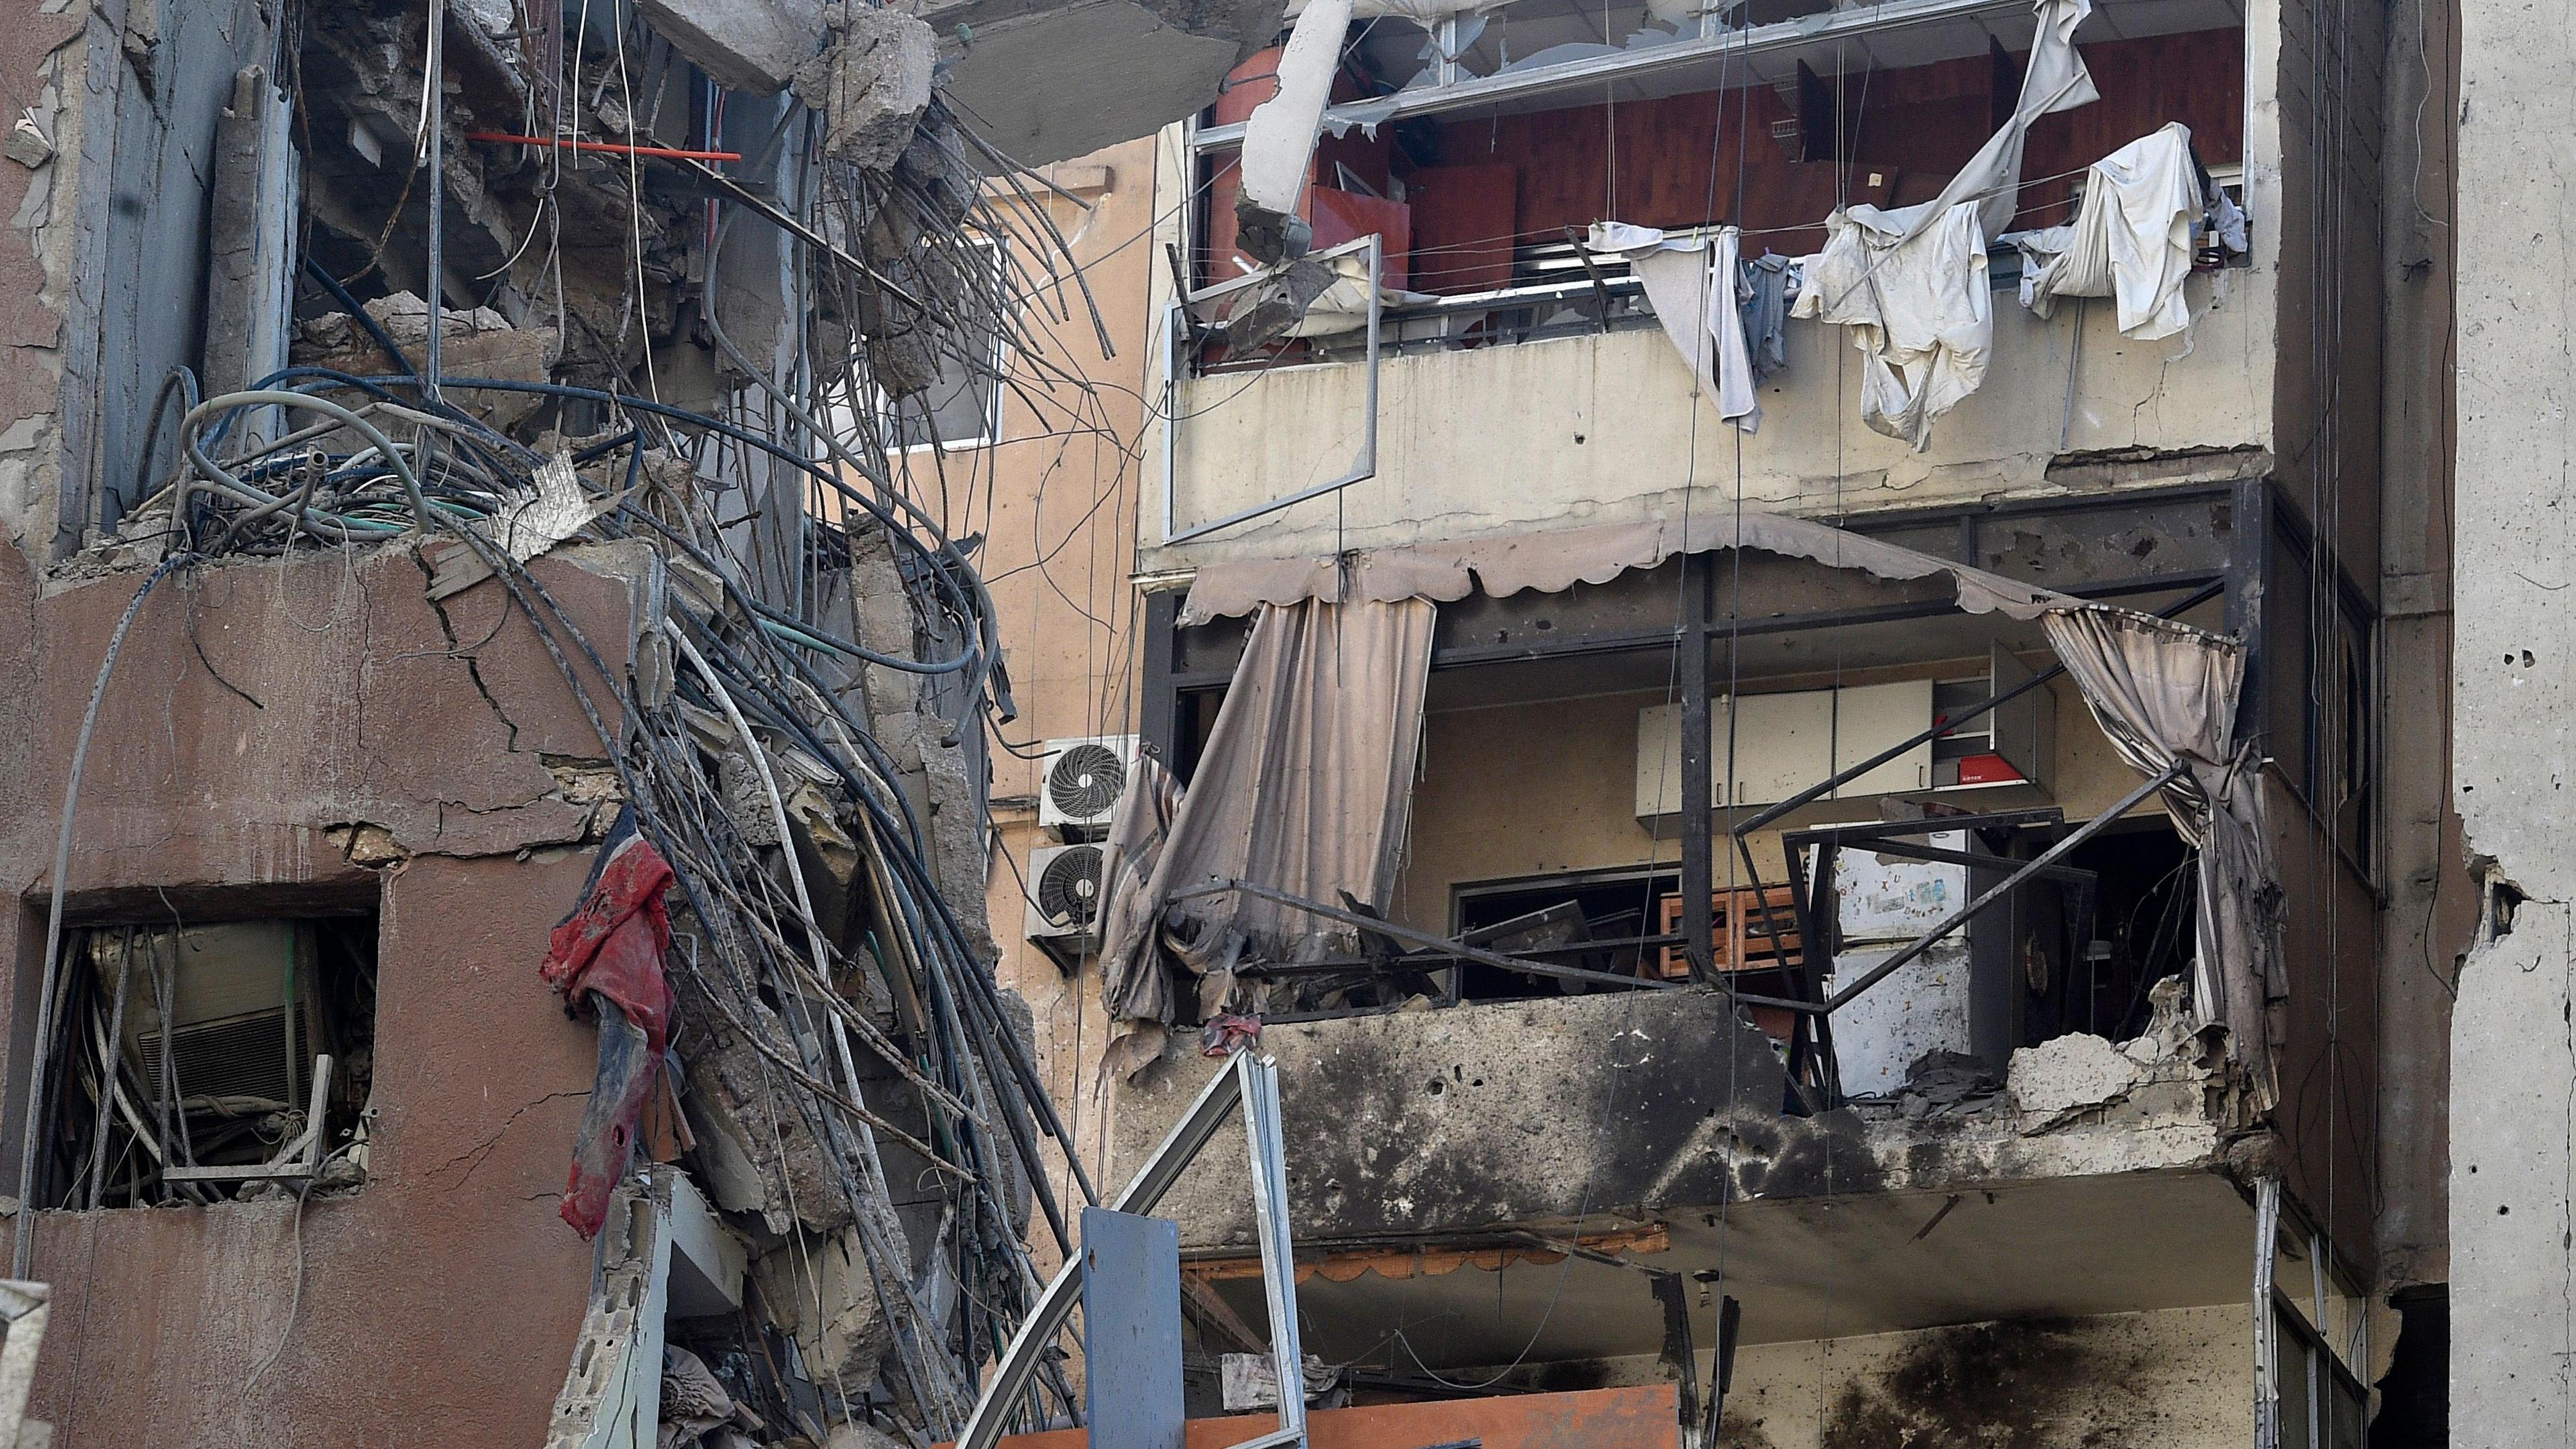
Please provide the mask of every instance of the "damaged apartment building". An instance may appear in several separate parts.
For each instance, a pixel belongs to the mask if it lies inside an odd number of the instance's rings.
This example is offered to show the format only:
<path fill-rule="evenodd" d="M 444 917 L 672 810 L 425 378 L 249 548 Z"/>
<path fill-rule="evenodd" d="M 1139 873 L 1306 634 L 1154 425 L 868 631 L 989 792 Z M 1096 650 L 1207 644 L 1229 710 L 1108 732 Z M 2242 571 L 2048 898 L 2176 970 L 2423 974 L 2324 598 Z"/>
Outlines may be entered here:
<path fill-rule="evenodd" d="M 1308 0 L 1198 115 L 1114 156 L 1121 179 L 1150 166 L 1155 251 L 1095 268 L 1093 286 L 1143 294 L 1148 323 L 1117 375 L 1145 400 L 1132 474 L 1038 511 L 1034 539 L 1062 601 L 1124 600 L 1105 621 L 1027 602 L 1049 676 L 1022 680 L 1027 758 L 996 756 L 996 925 L 1025 921 L 1008 954 L 1101 1185 L 1148 1183 L 1177 1227 L 1188 1444 L 1267 1443 L 1293 1351 L 1322 1442 L 1666 1445 L 2339 1445 L 2441 1443 L 2448 1259 L 2445 1109 L 2450 990 L 2477 896 L 2447 807 L 2449 9 L 2271 0 L 1976 0 L 1627 6 Z M 1276 1064 L 1282 1186 L 1231 1147 L 1172 1177 L 1167 1158 L 1247 1051 Z M 1294 1290 L 1273 1271 L 1270 1212 L 1286 1212 Z"/>
<path fill-rule="evenodd" d="M 0 1148 L 14 1265 L 0 1288 L 0 1442 L 1226 1449 L 1840 1448 L 2438 1444 L 2449 1346 L 2451 994 L 2544 877 L 2480 875 L 2449 805 L 2452 143 L 2467 128 L 2448 0 L 907 0 L 26 0 L 0 39 L 0 282 L 13 367 L 0 376 L 0 731 L 0 851 L 17 904 Z M 2545 1026 L 2560 1002 L 2506 995 L 2479 1008 Z M 2554 1231 L 2564 1198 L 2477 1227 Z"/>
<path fill-rule="evenodd" d="M 982 863 L 986 722 L 1014 717 L 970 490 L 976 388 L 1054 356 L 1039 319 L 1095 318 L 1052 219 L 1051 164 L 1185 116 L 1274 32 L 1277 8 L 1166 15 L 1140 4 L 870 6 L 801 0 L 43 0 L 12 6 L 0 45 L 8 356 L 0 423 L 1 852 L 13 896 L 6 1150 L 13 1283 L 0 1294 L 0 1440 L 15 1443 L 921 1446 L 953 1436 L 1067 1236 L 1065 1129 L 1039 1079 L 1027 1007 L 993 975 Z M 1029 1424 L 1075 1413 L 1065 1365 L 1049 1363 Z M 1142 80 L 1084 62 L 1108 49 L 1154 58 Z"/>

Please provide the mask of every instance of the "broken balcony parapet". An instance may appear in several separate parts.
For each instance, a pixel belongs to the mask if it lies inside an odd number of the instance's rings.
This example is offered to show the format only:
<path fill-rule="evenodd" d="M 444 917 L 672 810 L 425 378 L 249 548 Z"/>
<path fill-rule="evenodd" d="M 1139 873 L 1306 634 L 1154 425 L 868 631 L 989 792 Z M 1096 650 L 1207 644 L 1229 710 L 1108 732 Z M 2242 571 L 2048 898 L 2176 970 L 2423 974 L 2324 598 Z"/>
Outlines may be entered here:
<path fill-rule="evenodd" d="M 2099 1038 L 2061 1038 L 2021 1071 L 2037 1109 L 1994 1080 L 1959 1114 L 1911 1118 L 1902 1097 L 1867 1099 L 1814 1117 L 1784 1114 L 1785 1080 L 1770 1039 L 1713 990 L 1524 1000 L 1267 1025 L 1260 1040 L 1280 1060 L 1295 1225 L 1301 1241 L 1467 1232 L 1502 1224 L 1606 1213 L 1685 1217 L 1731 1202 L 1803 1199 L 2217 1166 L 2226 1134 L 2241 1127 L 2241 1094 L 2225 1091 L 2220 1058 L 2195 1036 L 2168 1047 L 2141 1037 L 2142 1060 Z M 1214 1068 L 1184 1036 L 1134 1082 L 1116 1087 L 1111 1176 L 1157 1139 L 1171 1112 Z M 1236 1164 L 1217 1164 L 1179 1185 L 1169 1205 L 1189 1248 L 1211 1250 L 1252 1240 Z M 2043 1098 L 2036 1069 L 2062 1055 L 2121 1062 L 2101 1098 L 2071 1085 Z"/>

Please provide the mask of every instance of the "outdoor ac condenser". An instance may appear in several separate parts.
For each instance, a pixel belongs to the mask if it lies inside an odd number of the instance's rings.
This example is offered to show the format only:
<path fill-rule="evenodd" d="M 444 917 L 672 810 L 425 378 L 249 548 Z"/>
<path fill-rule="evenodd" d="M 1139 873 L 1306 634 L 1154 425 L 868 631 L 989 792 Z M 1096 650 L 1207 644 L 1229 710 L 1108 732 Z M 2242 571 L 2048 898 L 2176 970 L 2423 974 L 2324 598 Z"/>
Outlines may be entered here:
<path fill-rule="evenodd" d="M 1025 936 L 1068 970 L 1084 955 L 1097 950 L 1099 916 L 1103 903 L 1105 851 L 1097 844 L 1079 843 L 1033 849 L 1028 864 Z"/>
<path fill-rule="evenodd" d="M 1061 841 L 1096 840 L 1106 833 L 1116 803 L 1137 763 L 1138 736 L 1128 734 L 1061 739 L 1045 742 L 1044 774 L 1039 793 L 1039 824 Z"/>

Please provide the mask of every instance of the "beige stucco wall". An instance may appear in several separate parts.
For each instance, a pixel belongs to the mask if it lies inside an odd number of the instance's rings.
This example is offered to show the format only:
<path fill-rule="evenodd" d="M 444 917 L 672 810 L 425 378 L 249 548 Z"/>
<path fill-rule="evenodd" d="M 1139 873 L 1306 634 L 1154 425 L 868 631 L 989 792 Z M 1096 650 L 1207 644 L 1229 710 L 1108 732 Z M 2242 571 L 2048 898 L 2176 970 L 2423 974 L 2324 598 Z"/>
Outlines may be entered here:
<path fill-rule="evenodd" d="M 1105 1120 L 1091 1092 L 1100 1048 L 1107 1038 L 1095 967 L 1071 978 L 1024 938 L 1025 881 L 1032 850 L 1056 843 L 1037 827 L 1034 805 L 1041 764 L 1013 752 L 1052 738 L 1135 731 L 1137 598 L 1129 585 L 1137 480 L 1130 450 L 1144 422 L 1139 404 L 1151 249 L 1138 239 L 1151 230 L 1156 208 L 1156 142 L 1141 139 L 1050 168 L 1058 184 L 1076 190 L 1091 211 L 1060 198 L 1048 202 L 1050 221 L 1068 240 L 1116 354 L 1104 353 L 1078 290 L 1048 291 L 1024 319 L 1053 349 L 1044 365 L 1020 358 L 1003 409 L 1004 443 L 985 458 L 952 453 L 948 496 L 962 505 L 951 532 L 987 535 L 978 565 L 991 591 L 1019 718 L 996 729 L 991 761 L 995 833 L 988 868 L 987 907 L 1000 953 L 999 980 L 1029 1001 L 1041 1073 L 1094 1173 Z M 1055 1255 L 1045 1227 L 1035 1226 L 1031 1240 L 1045 1270 Z M 1081 1195 L 1060 1170 L 1054 1178 L 1058 1200 L 1078 1206 Z M 1050 378 L 1050 368 L 1091 379 L 1092 393 Z"/>
<path fill-rule="evenodd" d="M 1158 493 L 1139 522 L 1147 567 L 1172 569 L 1223 558 L 1268 557 L 1671 516 L 1683 506 L 1728 506 L 1740 493 L 1736 436 L 1693 391 L 1688 369 L 1659 330 L 1632 330 L 1508 346 L 1411 354 L 1382 362 L 1378 474 L 1348 489 L 1182 546 L 1158 547 L 1167 524 Z M 1762 391 L 1762 429 L 1741 441 L 1740 494 L 1751 506 L 1813 515 L 2054 491 L 2047 467 L 2059 455 L 2116 449 L 2176 450 L 2268 445 L 2273 289 L 2268 263 L 2192 279 L 2187 288 L 2198 322 L 2191 335 L 2146 344 L 2121 337 L 2105 304 L 2040 320 L 1998 293 L 1993 354 L 1983 387 L 1939 423 L 1924 454 L 1869 430 L 1859 419 L 1860 360 L 1837 329 L 1806 320 L 1789 323 L 1790 369 Z M 1361 444 L 1366 367 L 1337 362 L 1200 378 L 1183 386 L 1171 524 L 1177 531 L 1311 486 L 1348 469 Z"/>

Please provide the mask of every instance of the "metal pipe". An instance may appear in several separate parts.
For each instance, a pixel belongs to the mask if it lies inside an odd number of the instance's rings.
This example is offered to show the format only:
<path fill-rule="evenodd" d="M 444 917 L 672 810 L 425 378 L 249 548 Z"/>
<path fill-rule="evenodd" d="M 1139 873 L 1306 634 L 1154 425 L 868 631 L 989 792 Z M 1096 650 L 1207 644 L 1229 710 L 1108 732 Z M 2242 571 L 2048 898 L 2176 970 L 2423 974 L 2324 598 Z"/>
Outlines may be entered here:
<path fill-rule="evenodd" d="M 429 177 L 426 253 L 427 331 L 424 352 L 423 397 L 434 404 L 438 400 L 444 311 L 443 164 L 443 93 L 445 0 L 428 0 L 428 25 L 425 46 L 424 107 L 427 162 Z"/>
<path fill-rule="evenodd" d="M 1040 1364 L 1040 1351 L 1066 1325 L 1081 1295 L 1080 1258 L 1073 1255 L 1059 1268 L 1013 1334 L 955 1442 L 955 1449 L 993 1449 L 1012 1406 L 1026 1393 Z M 1110 1207 L 1119 1212 L 1150 1213 L 1227 1118 L 1245 1099 L 1244 1083 L 1250 1069 L 1252 1053 L 1244 1051 L 1211 1078 Z M 1264 1257 L 1269 1255 L 1270 1243 L 1263 1239 Z"/>
<path fill-rule="evenodd" d="M 2280 1449 L 2278 1351 L 2278 1320 L 2274 1300 L 2274 1268 L 2281 1209 L 2281 1183 L 2277 1177 L 2259 1177 L 2255 1184 L 2256 1210 L 2252 1296 L 2255 1393 L 2255 1449 Z"/>
<path fill-rule="evenodd" d="M 1704 983 L 1714 977 L 1714 813 L 1716 797 L 1712 757 L 1711 680 L 1708 656 L 1714 581 L 1708 553 L 1686 554 L 1682 567 L 1682 616 L 1679 634 L 1681 711 L 1679 749 L 1682 835 L 1680 858 L 1681 930 L 1691 980 Z M 1731 749 L 1727 798 L 1732 801 Z M 1734 740 L 1731 705 L 1729 737 Z"/>
<path fill-rule="evenodd" d="M 1305 1443 L 1306 1411 L 1300 1333 L 1295 1294 L 1295 1275 L 1278 1077 L 1275 1061 L 1246 1051 L 1237 1057 L 1246 1064 L 1241 1078 L 1253 1203 L 1264 1268 L 1263 1282 L 1278 1396 L 1278 1429 L 1240 1444 L 1236 1449 L 1284 1449 Z"/>
<path fill-rule="evenodd" d="M 738 162 L 743 159 L 738 152 L 687 150 L 653 146 L 545 138 L 494 132 L 465 132 L 464 139 L 480 143 L 511 144 L 532 147 L 569 149 L 574 151 L 713 162 Z"/>
<path fill-rule="evenodd" d="M 118 1093 L 122 1034 L 129 992 L 133 935 L 129 929 L 119 951 L 117 977 L 103 1067 L 104 1077 L 98 1110 L 86 1206 L 93 1210 L 98 1209 L 103 1194 L 108 1134 L 114 1118 L 113 1104 Z"/>

